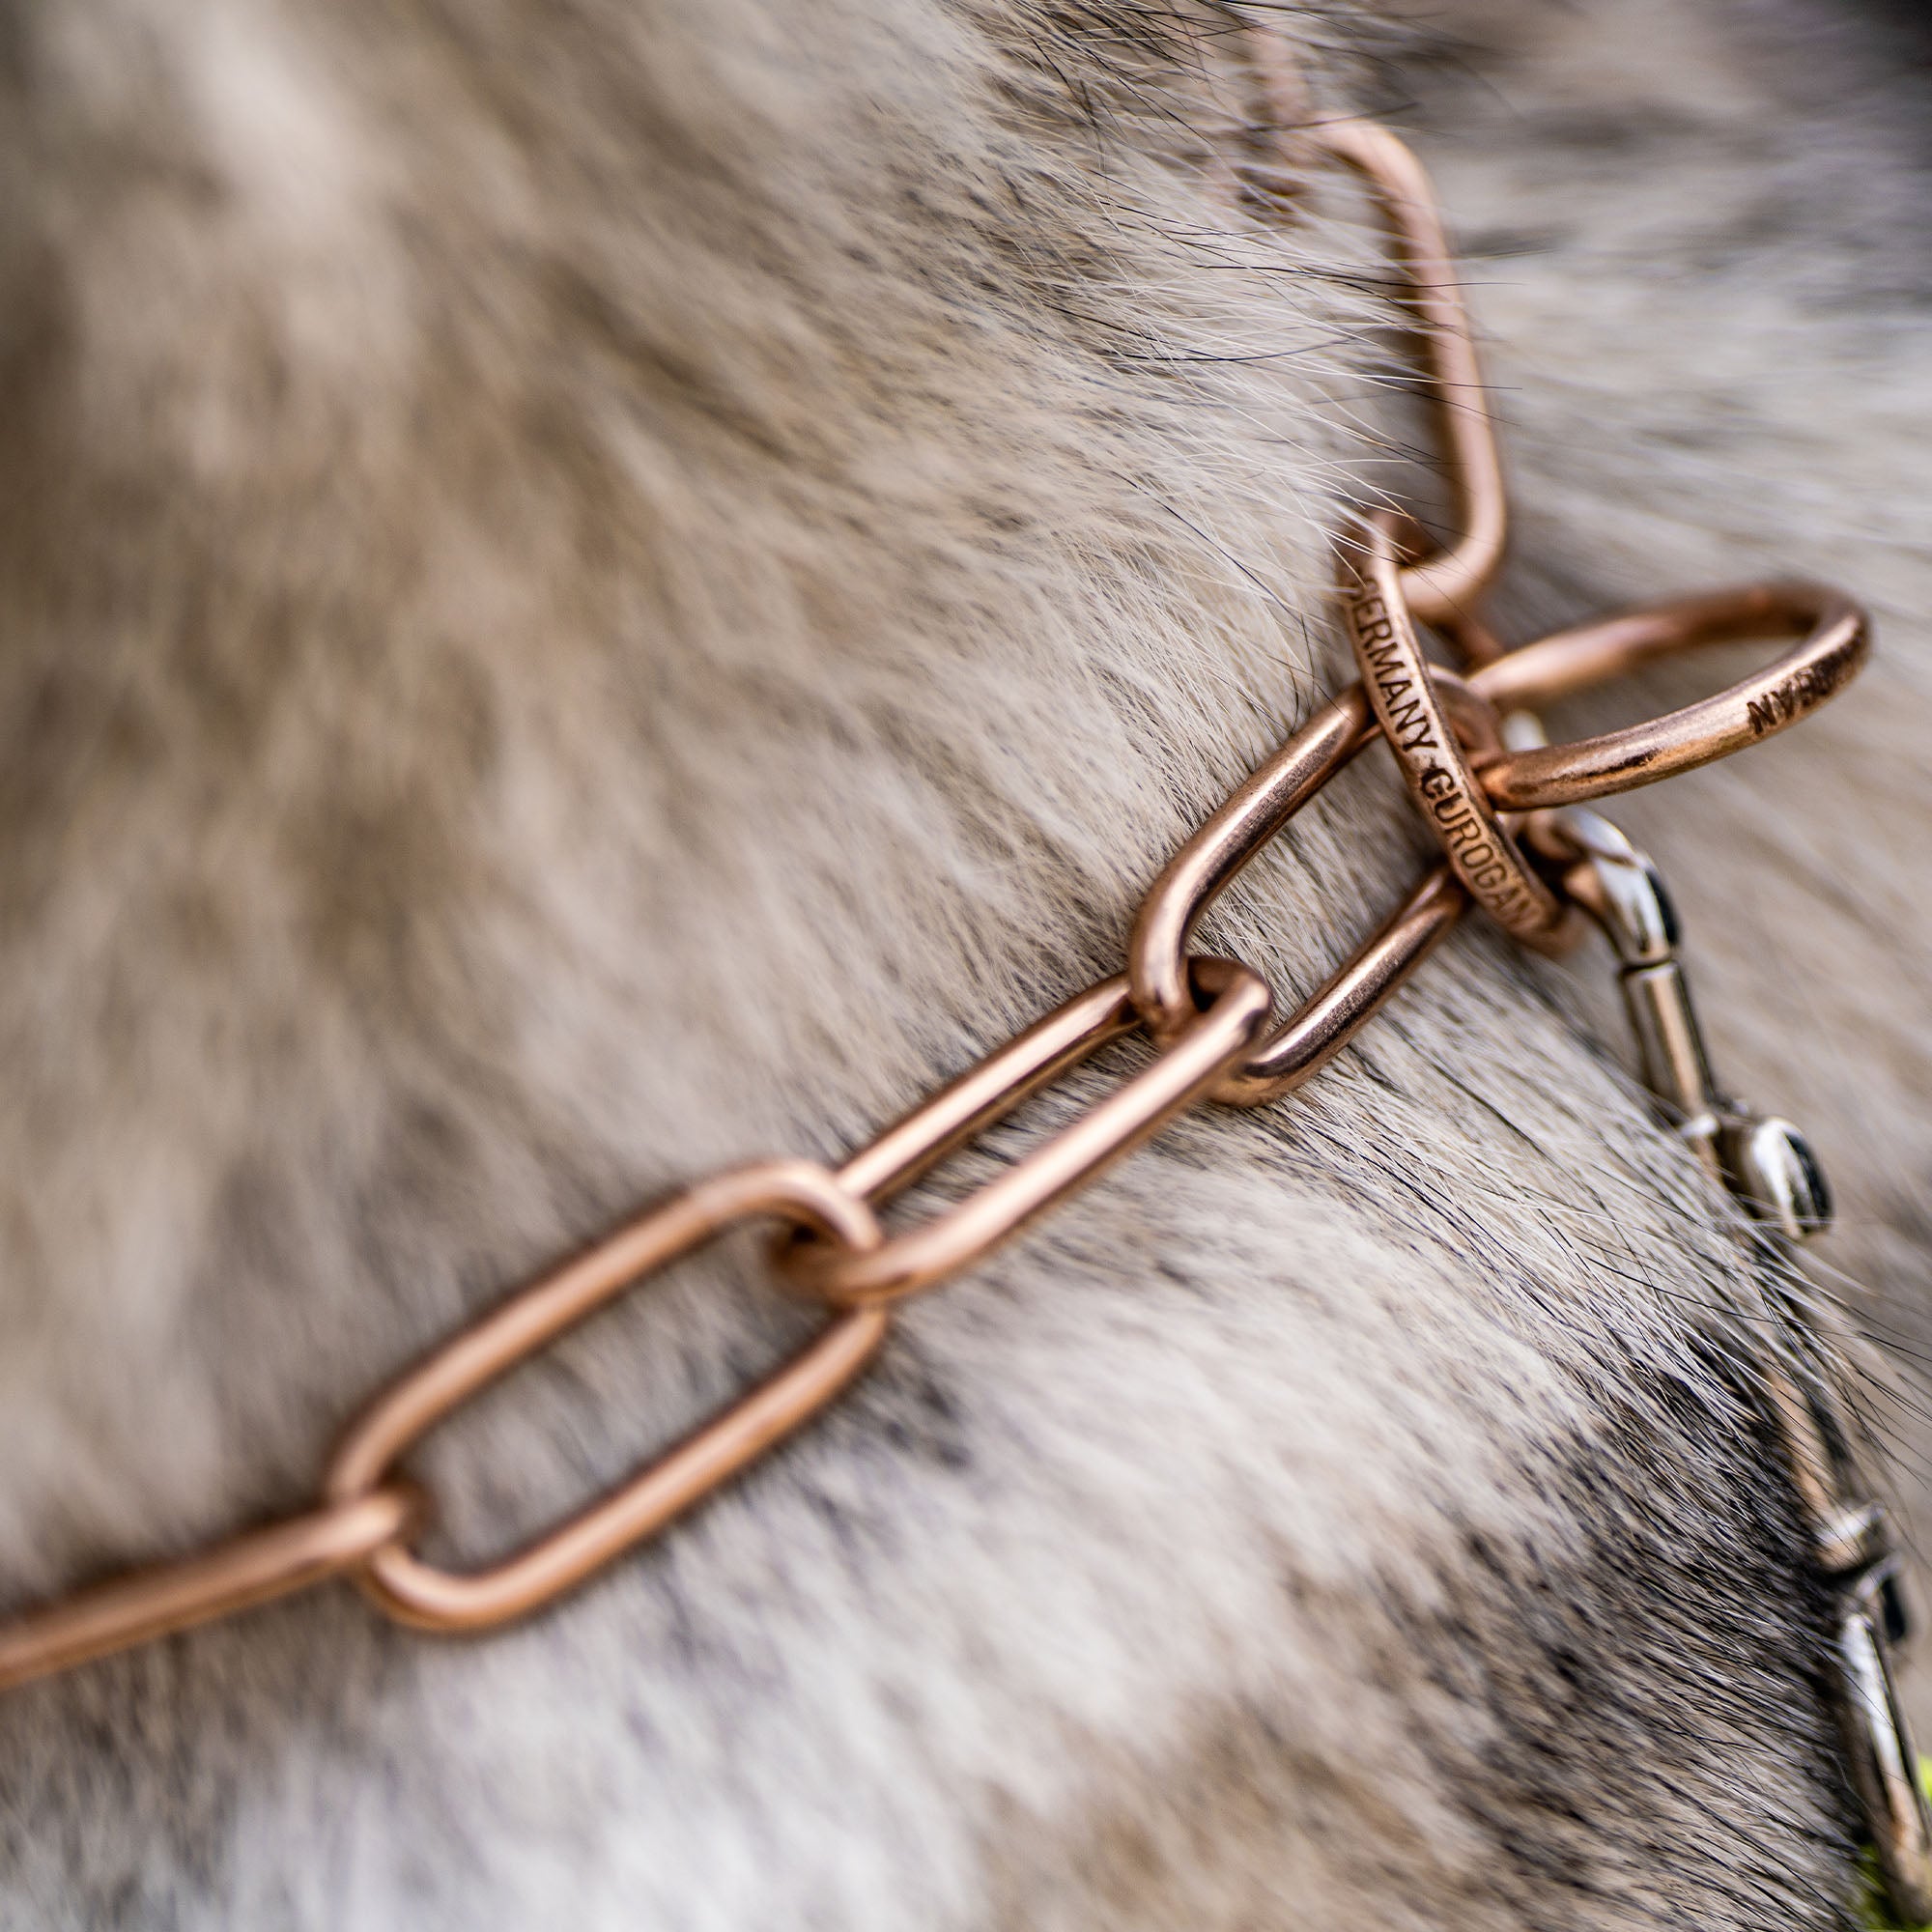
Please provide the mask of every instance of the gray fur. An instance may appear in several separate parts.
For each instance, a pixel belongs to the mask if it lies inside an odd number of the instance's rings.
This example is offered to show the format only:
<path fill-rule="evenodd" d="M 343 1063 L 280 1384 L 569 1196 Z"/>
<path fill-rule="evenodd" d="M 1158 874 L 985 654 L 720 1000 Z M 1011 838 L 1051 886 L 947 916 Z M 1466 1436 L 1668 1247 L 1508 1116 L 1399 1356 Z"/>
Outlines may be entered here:
<path fill-rule="evenodd" d="M 1235 190 L 1250 105 L 1222 14 L 919 0 L 379 7 L 50 0 L 7 14 L 0 47 L 0 1051 L 13 1105 L 0 1182 L 0 1545 L 11 1600 L 298 1501 L 347 1406 L 469 1310 L 678 1179 L 749 1154 L 836 1153 L 1065 992 L 1113 968 L 1137 896 L 1175 842 L 1341 670 L 1322 588 L 1338 501 L 1388 482 L 1372 227 L 1343 184 L 1308 180 L 1283 230 Z M 0 1922 L 29 1926 L 1836 1926 L 1854 1879 L 1790 1505 L 1739 1388 L 1760 1290 L 1742 1233 L 1588 1035 L 1567 975 L 1473 930 L 1294 1106 L 1193 1118 L 973 1277 L 915 1306 L 854 1398 L 711 1507 L 547 1619 L 481 1644 L 435 1645 L 324 1594 L 0 1703 Z M 1846 1265 L 1884 1259 L 1886 1203 L 1923 1198 L 1910 1130 L 1917 913 L 1868 838 L 1925 712 L 1909 495 L 1930 458 L 1892 385 L 1924 384 L 1897 224 L 1839 220 L 1871 167 L 1910 206 L 1910 142 L 1855 118 L 1777 113 L 1816 64 L 1780 50 L 1806 18 L 1854 68 L 1860 42 L 1834 14 L 1619 2 L 1406 28 L 1337 10 L 1283 14 L 1328 100 L 1403 83 L 1476 250 L 1525 506 L 1519 618 L 1779 563 L 1848 579 L 1881 607 L 1887 666 L 1817 727 L 1626 814 L 1682 883 L 1734 1065 L 1822 1132 L 1855 1209 Z M 800 1328 L 731 1243 L 602 1321 L 431 1447 L 452 1548 L 480 1551 L 546 1520 L 740 1383 Z M 1254 869 L 1213 933 L 1290 997 L 1390 904 L 1422 857 L 1386 773 L 1365 763 Z M 1577 154 L 1570 88 L 1634 130 L 1614 193 Z M 934 1183 L 956 1192 L 1021 1143 L 1014 1128 Z M 1692 49 L 1617 71 L 1668 30 Z M 1817 379 L 1786 379 L 1807 315 Z"/>

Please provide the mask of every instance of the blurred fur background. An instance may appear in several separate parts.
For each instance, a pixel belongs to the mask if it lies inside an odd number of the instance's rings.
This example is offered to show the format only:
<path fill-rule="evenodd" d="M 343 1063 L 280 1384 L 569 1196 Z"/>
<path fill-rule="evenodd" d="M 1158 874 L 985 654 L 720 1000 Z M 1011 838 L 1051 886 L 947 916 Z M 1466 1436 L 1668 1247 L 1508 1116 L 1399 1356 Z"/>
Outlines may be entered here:
<path fill-rule="evenodd" d="M 1823 1257 L 1856 1318 L 1893 1349 L 1867 1383 L 1907 1502 L 1925 1480 L 1916 1367 L 1927 1335 L 1925 485 L 1932 480 L 1923 23 L 1842 0 L 1613 0 L 1378 10 L 918 0 L 14 1 L 0 11 L 0 1576 L 11 1603 L 300 1502 L 349 1409 L 451 1323 L 639 1202 L 724 1160 L 842 1149 L 1117 958 L 1139 894 L 1182 836 L 1343 672 L 1324 550 L 1340 505 L 1409 483 L 1378 231 L 1349 184 L 1310 170 L 1268 219 L 1233 186 L 1256 141 L 1243 33 L 1286 35 L 1324 112 L 1366 103 L 1413 132 L 1451 204 L 1507 433 L 1520 538 L 1499 618 L 1520 637 L 1605 605 L 1778 571 L 1842 581 L 1878 613 L 1879 665 L 1803 734 L 1615 810 L 1677 887 L 1720 1071 L 1811 1129 L 1845 1210 Z M 824 1424 L 552 1617 L 473 1646 L 394 1633 L 341 1590 L 80 1672 L 0 1703 L 0 1922 L 31 1926 L 1841 1926 L 1857 1878 L 1792 1506 L 1736 1382 L 1762 1292 L 1733 1212 L 1649 1119 L 1593 965 L 1548 967 L 1471 928 L 1340 1064 L 1287 1108 L 1194 1117 L 997 1261 L 907 1313 L 877 1370 Z M 751 1376 L 798 1326 L 729 1244 L 588 1329 L 430 1445 L 450 1551 L 498 1548 L 590 1492 Z M 1211 934 L 1291 998 L 1381 917 L 1424 855 L 1386 774 L 1367 759 L 1255 867 Z M 1004 1132 L 933 1186 L 957 1191 L 1023 1142 Z"/>

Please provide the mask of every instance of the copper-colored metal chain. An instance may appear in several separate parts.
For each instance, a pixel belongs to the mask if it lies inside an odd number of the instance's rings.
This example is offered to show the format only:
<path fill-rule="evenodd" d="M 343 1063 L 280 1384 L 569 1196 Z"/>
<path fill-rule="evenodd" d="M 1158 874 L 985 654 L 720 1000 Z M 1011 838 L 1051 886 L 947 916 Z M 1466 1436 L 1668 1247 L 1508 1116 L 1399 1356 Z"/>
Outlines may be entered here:
<path fill-rule="evenodd" d="M 1501 560 L 1507 519 L 1501 466 L 1439 216 L 1424 171 L 1394 134 L 1346 120 L 1302 134 L 1365 177 L 1398 240 L 1462 531 L 1435 555 L 1403 555 L 1389 520 L 1372 520 L 1344 561 L 1343 607 L 1366 679 L 1328 701 L 1208 820 L 1155 880 L 1134 923 L 1126 971 L 1077 995 L 929 1098 L 837 1169 L 783 1158 L 725 1172 L 688 1188 L 486 1314 L 392 1383 L 345 1432 L 310 1510 L 174 1563 L 121 1577 L 0 1624 L 0 1690 L 346 1575 L 392 1617 L 430 1631 L 476 1630 L 524 1615 L 554 1600 L 720 1488 L 838 1396 L 879 1350 L 898 1300 L 959 1274 L 1189 1107 L 1208 1099 L 1256 1105 L 1292 1092 L 1326 1064 L 1392 996 L 1474 897 L 1531 944 L 1573 935 L 1578 907 L 1642 952 L 1647 866 L 1600 822 L 1563 809 L 1725 755 L 1797 723 L 1854 675 L 1869 647 L 1863 614 L 1839 592 L 1804 584 L 1755 586 L 1594 622 L 1503 654 L 1474 608 Z M 469 1572 L 440 1568 L 416 1553 L 429 1501 L 397 1468 L 425 1432 L 614 1297 L 745 1219 L 775 1221 L 791 1236 L 770 1251 L 781 1284 L 822 1305 L 825 1324 L 793 1358 L 641 1470 L 514 1554 Z M 1380 930 L 1296 1010 L 1275 1018 L 1270 988 L 1248 966 L 1189 952 L 1192 929 L 1210 902 L 1321 786 L 1378 737 L 1387 738 L 1446 856 Z M 1900 1789 L 1896 1764 L 1911 1763 L 1874 1617 L 1874 1506 L 1846 1503 L 1850 1455 L 1824 1381 L 1784 1379 L 1779 1424 L 1824 1555 L 1858 1581 L 1841 1636 L 1854 1772 L 1898 1899 L 1931 1917 L 1923 1809 Z M 1139 1032 L 1154 1049 L 1115 1091 L 962 1202 L 890 1236 L 877 1210 L 974 1135 L 1112 1040 Z M 1774 664 L 1725 692 L 1643 725 L 1553 747 L 1521 727 L 1528 711 L 1662 655 L 1718 641 L 1780 635 L 1800 640 Z M 1681 982 L 1652 975 L 1645 1067 L 1681 1119 L 1711 1119 L 1703 1153 L 1728 1178 L 1748 1164 L 1722 1139 L 1786 1123 L 1720 1114 Z M 1414 625 L 1437 625 L 1461 650 L 1466 675 L 1424 659 Z M 1774 1135 L 1743 1194 L 1780 1183 Z M 1630 963 L 1625 974 L 1675 967 L 1674 958 Z M 1263 66 L 1281 125 L 1279 73 Z"/>
<path fill-rule="evenodd" d="M 181 1563 L 121 1579 L 0 1626 L 0 1689 L 348 1572 L 389 1612 L 425 1629 L 475 1629 L 523 1615 L 560 1595 L 720 1486 L 841 1392 L 884 1339 L 889 1303 L 955 1275 L 1208 1094 L 1249 1104 L 1289 1092 L 1332 1058 L 1414 969 L 1464 904 L 1446 867 L 1433 873 L 1376 938 L 1293 1016 L 1264 1036 L 1272 1004 L 1267 986 L 1245 966 L 1187 954 L 1186 936 L 1208 902 L 1321 784 L 1378 734 L 1359 687 L 1330 703 L 1235 795 L 1155 882 L 1134 929 L 1131 971 L 1081 994 L 962 1076 L 835 1172 L 805 1161 L 774 1161 L 724 1173 L 687 1190 L 491 1312 L 398 1381 L 349 1430 L 330 1463 L 320 1509 Z M 785 1254 L 784 1275 L 830 1305 L 830 1323 L 792 1362 L 650 1466 L 519 1554 L 468 1576 L 431 1568 L 409 1548 L 424 1512 L 392 1474 L 396 1462 L 429 1427 L 617 1294 L 738 1220 L 772 1217 L 818 1236 Z M 1644 655 L 1708 639 L 1729 615 L 1733 630 L 1817 617 L 1792 660 L 1816 659 L 1828 635 L 1840 684 L 1863 648 L 1862 621 L 1833 593 L 1791 590 L 1770 599 L 1757 592 L 1566 633 L 1461 679 L 1439 668 L 1434 674 L 1472 739 L 1500 747 L 1492 685 L 1519 705 L 1574 690 Z M 923 1225 L 887 1239 L 872 1210 L 960 1144 L 1106 1042 L 1144 1026 L 1162 1049 L 1121 1089 L 974 1195 Z M 1491 798 L 1512 786 L 1531 800 L 1576 794 L 1569 771 L 1595 761 L 1601 740 L 1554 749 L 1558 778 L 1523 778 L 1528 754 L 1494 751 L 1477 769 Z M 1698 751 L 1681 721 L 1643 727 L 1668 757 Z M 1693 721 L 1719 698 L 1673 716 Z"/>

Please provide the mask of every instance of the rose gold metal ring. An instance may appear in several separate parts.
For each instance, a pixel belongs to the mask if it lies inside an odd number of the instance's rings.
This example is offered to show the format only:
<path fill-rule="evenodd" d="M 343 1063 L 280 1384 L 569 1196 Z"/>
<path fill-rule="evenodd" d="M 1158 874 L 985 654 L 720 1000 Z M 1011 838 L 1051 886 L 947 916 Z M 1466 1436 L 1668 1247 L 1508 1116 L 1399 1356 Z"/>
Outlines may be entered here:
<path fill-rule="evenodd" d="M 1343 593 L 1346 622 L 1364 685 L 1416 807 L 1442 847 L 1459 880 L 1479 905 L 1517 938 L 1535 944 L 1547 943 L 1564 925 L 1565 910 L 1520 848 L 1480 786 L 1452 729 L 1406 606 L 1390 520 L 1385 514 L 1369 522 L 1364 553 L 1348 572 Z"/>
<path fill-rule="evenodd" d="M 1800 647 L 1730 691 L 1648 724 L 1567 745 L 1479 759 L 1476 770 L 1491 804 L 1517 810 L 1572 803 L 1686 770 L 1784 728 L 1843 686 L 1868 650 L 1867 627 L 1859 608 L 1837 591 L 1808 583 L 1752 587 L 1676 602 L 1577 628 L 1510 653 L 1461 680 L 1435 666 L 1429 670 L 1460 738 L 1482 742 L 1496 711 L 1533 708 L 1680 649 L 1795 629 L 1807 631 Z M 1129 979 L 1135 1006 L 1158 1040 L 1170 1038 L 1191 1014 L 1184 965 L 1193 929 L 1206 909 L 1301 807 L 1381 729 L 1359 684 L 1330 699 L 1234 793 L 1169 863 L 1141 905 L 1129 945 Z M 1276 1030 L 1215 1091 L 1214 1097 L 1249 1103 L 1278 1095 L 1310 1076 L 1397 986 L 1454 919 L 1463 900 L 1433 879 L 1294 1018 Z"/>
<path fill-rule="evenodd" d="M 407 1534 L 420 1513 L 420 1496 L 407 1485 L 391 1484 L 222 1542 L 186 1559 L 131 1572 L 0 1625 L 0 1690 L 6 1690 L 109 1654 L 265 1604 L 355 1568 Z"/>
<path fill-rule="evenodd" d="M 1271 996 L 1260 977 L 1235 961 L 1202 958 L 1188 962 L 1191 982 L 1206 1003 L 1169 1049 L 1135 1074 L 1124 1086 L 964 1201 L 878 1247 L 826 1252 L 817 1243 L 801 1243 L 786 1259 L 789 1272 L 836 1307 L 867 1307 L 897 1300 L 972 1264 L 1051 1205 L 1150 1137 L 1166 1122 L 1209 1090 L 1243 1053 L 1267 1015 Z M 982 1127 L 1002 1118 L 1052 1078 L 1139 1025 L 1125 976 L 1117 976 L 1076 996 L 907 1116 L 838 1170 L 839 1185 L 874 1203 L 889 1198 Z"/>
<path fill-rule="evenodd" d="M 394 1383 L 344 1435 L 326 1477 L 325 1493 L 337 1508 L 358 1501 L 384 1484 L 396 1461 L 421 1435 L 462 1403 L 639 1280 L 749 1216 L 775 1216 L 812 1230 L 849 1253 L 878 1246 L 882 1235 L 868 1207 L 822 1167 L 800 1160 L 779 1160 L 727 1172 L 693 1187 L 492 1311 Z M 854 1379 L 883 1339 L 889 1318 L 880 1310 L 845 1312 L 771 1378 L 568 1522 L 487 1570 L 460 1575 L 430 1566 L 393 1540 L 371 1550 L 356 1578 L 382 1607 L 404 1622 L 438 1631 L 477 1629 L 523 1615 L 577 1585 L 630 1546 L 652 1534 L 801 1425 Z"/>
<path fill-rule="evenodd" d="M 1647 663 L 1685 650 L 1783 634 L 1798 634 L 1802 641 L 1769 666 L 1716 695 L 1646 723 L 1576 742 L 1496 754 L 1477 763 L 1484 791 L 1495 808 L 1519 811 L 1571 805 L 1644 785 L 1728 755 L 1787 728 L 1826 701 L 1856 675 L 1869 652 L 1869 625 L 1863 611 L 1841 591 L 1812 582 L 1784 582 L 1740 588 L 1671 602 L 1576 627 L 1518 649 L 1469 674 L 1469 685 L 1500 711 L 1534 709 Z"/>

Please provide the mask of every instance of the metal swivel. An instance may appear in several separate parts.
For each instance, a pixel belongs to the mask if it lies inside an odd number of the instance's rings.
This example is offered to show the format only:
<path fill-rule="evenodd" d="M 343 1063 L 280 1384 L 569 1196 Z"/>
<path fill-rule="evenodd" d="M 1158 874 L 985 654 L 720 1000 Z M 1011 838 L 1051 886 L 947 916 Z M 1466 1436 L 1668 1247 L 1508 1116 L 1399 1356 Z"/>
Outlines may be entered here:
<path fill-rule="evenodd" d="M 1775 1226 L 1792 1241 L 1803 1240 L 1829 1228 L 1834 1210 L 1829 1186 L 1809 1143 L 1793 1123 L 1779 1117 L 1740 1115 L 1722 1121 L 1716 1144 L 1725 1184 L 1754 1216 Z"/>
<path fill-rule="evenodd" d="M 1797 1242 L 1828 1228 L 1833 1212 L 1830 1191 L 1817 1157 L 1801 1130 L 1782 1117 L 1761 1115 L 1719 1093 L 1678 954 L 1682 927 L 1658 868 L 1614 825 L 1594 811 L 1575 807 L 1557 815 L 1551 836 L 1575 856 L 1564 881 L 1565 889 L 1601 924 L 1619 961 L 1619 980 L 1635 1038 L 1643 1078 L 1676 1130 L 1748 1212 Z"/>

